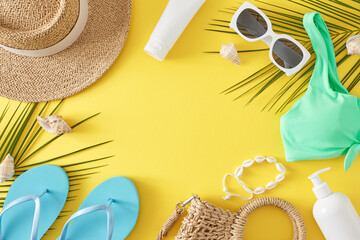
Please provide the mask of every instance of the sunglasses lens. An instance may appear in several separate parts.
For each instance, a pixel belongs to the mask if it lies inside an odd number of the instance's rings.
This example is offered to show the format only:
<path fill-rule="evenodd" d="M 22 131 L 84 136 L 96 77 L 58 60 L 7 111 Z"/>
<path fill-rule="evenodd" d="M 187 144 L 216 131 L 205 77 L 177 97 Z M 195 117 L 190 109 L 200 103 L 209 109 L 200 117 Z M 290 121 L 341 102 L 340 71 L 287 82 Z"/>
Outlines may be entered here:
<path fill-rule="evenodd" d="M 242 11 L 237 20 L 237 27 L 240 32 L 245 36 L 252 39 L 258 38 L 265 34 L 266 33 L 268 28 L 267 24 L 265 20 L 259 13 L 252 9 L 244 9 L 246 10 Z"/>
<path fill-rule="evenodd" d="M 280 38 L 274 44 L 272 53 L 273 57 L 277 64 L 284 68 L 289 69 L 296 68 L 294 67 L 298 66 L 303 59 L 303 53 L 298 44 L 290 40 L 282 38 Z"/>

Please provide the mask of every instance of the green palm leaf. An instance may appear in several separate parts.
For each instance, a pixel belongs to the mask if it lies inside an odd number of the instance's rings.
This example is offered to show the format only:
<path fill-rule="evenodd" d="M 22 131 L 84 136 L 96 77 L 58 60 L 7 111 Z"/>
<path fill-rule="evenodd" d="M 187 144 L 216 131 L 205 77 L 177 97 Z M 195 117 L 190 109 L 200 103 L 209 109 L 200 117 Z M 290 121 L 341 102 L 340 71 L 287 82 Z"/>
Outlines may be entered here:
<path fill-rule="evenodd" d="M 35 118 L 39 115 L 54 115 L 64 101 L 60 101 L 51 109 L 47 109 L 54 104 L 45 103 L 41 104 L 35 103 L 20 103 L 13 109 L 9 103 L 5 107 L 0 114 L 0 161 L 4 159 L 9 152 L 14 158 L 16 172 L 13 178 L 0 185 L 0 208 L 4 203 L 6 194 L 13 181 L 22 173 L 36 166 L 44 164 L 55 164 L 62 167 L 68 173 L 70 184 L 70 189 L 68 198 L 68 202 L 72 201 L 76 199 L 76 193 L 82 181 L 101 171 L 101 169 L 107 166 L 107 160 L 113 156 L 104 156 L 91 159 L 85 159 L 81 158 L 81 153 L 101 146 L 109 143 L 112 141 L 106 141 L 94 144 L 89 146 L 85 146 L 57 156 L 50 156 L 46 159 L 41 159 L 35 158 L 36 154 L 48 147 L 62 135 L 53 137 L 47 140 L 41 138 L 41 134 L 43 131 Z M 72 126 L 73 129 L 99 115 L 99 112 L 90 116 L 80 120 Z M 66 204 L 64 210 L 60 215 L 62 217 L 66 216 L 72 211 L 69 209 L 71 205 Z M 65 162 L 61 159 L 70 158 L 75 155 L 78 157 L 71 159 L 71 164 Z"/>
<path fill-rule="evenodd" d="M 312 57 L 302 70 L 290 77 L 285 76 L 281 70 L 271 63 L 262 67 L 256 72 L 245 79 L 241 79 L 236 83 L 222 92 L 224 94 L 238 94 L 234 97 L 234 101 L 246 95 L 252 94 L 247 104 L 250 104 L 266 91 L 272 91 L 273 95 L 264 106 L 262 110 L 271 110 L 275 108 L 277 113 L 282 111 L 292 102 L 302 96 L 307 88 L 315 62 L 315 54 L 311 47 L 311 42 L 303 27 L 302 21 L 304 13 L 315 11 L 320 13 L 326 22 L 334 45 L 338 68 L 341 66 L 347 71 L 342 78 L 342 82 L 350 92 L 360 82 L 360 60 L 352 62 L 346 54 L 346 40 L 351 36 L 360 33 L 359 17 L 360 9 L 360 0 L 284 0 L 281 5 L 276 5 L 259 0 L 255 0 L 257 6 L 270 18 L 275 32 L 279 34 L 288 34 L 296 39 L 307 48 L 312 55 Z M 223 19 L 212 19 L 209 26 L 206 30 L 221 34 L 236 34 L 233 30 L 228 27 L 232 16 L 242 3 L 238 5 L 219 11 L 223 14 Z M 268 48 L 260 48 L 237 51 L 240 53 L 247 53 L 259 51 L 268 51 Z M 281 83 L 280 89 L 275 89 L 275 83 Z M 219 53 L 219 51 L 208 51 L 205 53 Z"/>

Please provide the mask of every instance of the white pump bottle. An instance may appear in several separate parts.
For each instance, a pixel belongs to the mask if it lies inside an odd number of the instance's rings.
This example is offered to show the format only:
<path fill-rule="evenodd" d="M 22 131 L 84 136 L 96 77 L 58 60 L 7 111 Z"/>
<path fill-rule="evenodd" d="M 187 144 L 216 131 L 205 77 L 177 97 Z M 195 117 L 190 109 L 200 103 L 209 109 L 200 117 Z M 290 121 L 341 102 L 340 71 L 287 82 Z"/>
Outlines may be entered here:
<path fill-rule="evenodd" d="M 317 199 L 317 200 L 313 208 L 313 215 L 323 234 L 327 240 L 360 240 L 360 219 L 356 211 L 349 198 L 344 194 L 336 192 L 332 192 L 330 188 L 326 182 L 322 182 L 319 176 L 320 173 L 330 170 L 330 167 L 319 171 L 308 177 L 314 185 L 312 189 Z"/>

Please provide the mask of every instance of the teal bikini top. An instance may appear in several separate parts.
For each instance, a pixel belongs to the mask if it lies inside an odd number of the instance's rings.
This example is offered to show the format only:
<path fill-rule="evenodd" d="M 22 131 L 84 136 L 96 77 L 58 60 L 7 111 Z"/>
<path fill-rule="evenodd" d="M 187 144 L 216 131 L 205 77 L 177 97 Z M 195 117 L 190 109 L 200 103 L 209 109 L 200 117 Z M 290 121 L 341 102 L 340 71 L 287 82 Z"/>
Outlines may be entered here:
<path fill-rule="evenodd" d="M 281 119 L 281 133 L 285 148 L 286 161 L 318 159 L 327 159 L 341 156 L 346 154 L 344 166 L 345 170 L 349 168 L 360 151 L 360 100 L 356 96 L 350 95 L 346 88 L 342 85 L 339 79 L 337 69 L 334 50 L 328 29 L 320 14 L 315 12 L 305 14 L 303 21 L 304 26 L 310 38 L 314 50 L 316 54 L 316 62 L 307 92 L 293 106 Z"/>

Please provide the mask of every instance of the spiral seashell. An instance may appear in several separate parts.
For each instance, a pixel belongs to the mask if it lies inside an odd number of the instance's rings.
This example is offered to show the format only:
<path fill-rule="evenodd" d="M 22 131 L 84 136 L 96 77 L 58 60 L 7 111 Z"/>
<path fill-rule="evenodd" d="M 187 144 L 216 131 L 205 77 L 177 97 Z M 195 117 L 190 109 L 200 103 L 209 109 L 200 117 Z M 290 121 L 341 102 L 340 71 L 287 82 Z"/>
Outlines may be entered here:
<path fill-rule="evenodd" d="M 229 44 L 222 45 L 222 49 L 220 51 L 220 55 L 225 59 L 237 65 L 240 65 L 241 62 L 239 57 L 238 54 L 237 50 L 234 44 L 232 43 L 227 43 Z"/>
<path fill-rule="evenodd" d="M 273 181 L 270 182 L 266 185 L 266 189 L 271 189 L 277 186 L 277 182 Z"/>
<path fill-rule="evenodd" d="M 245 160 L 242 165 L 244 167 L 251 167 L 253 165 L 254 161 L 255 160 L 248 159 L 250 160 Z"/>
<path fill-rule="evenodd" d="M 235 172 L 235 177 L 240 177 L 243 173 L 243 167 L 242 166 L 238 168 L 237 168 Z"/>
<path fill-rule="evenodd" d="M 278 161 L 273 157 L 267 157 L 266 159 L 268 163 L 275 163 Z"/>
<path fill-rule="evenodd" d="M 285 173 L 286 171 L 285 166 L 284 168 L 283 164 L 279 163 L 276 163 L 276 167 L 279 172 Z"/>
<path fill-rule="evenodd" d="M 285 173 L 280 173 L 282 174 L 278 174 L 276 178 L 276 182 L 278 182 L 278 183 L 282 181 L 282 179 L 283 181 L 285 177 Z"/>
<path fill-rule="evenodd" d="M 59 135 L 72 132 L 72 130 L 70 126 L 63 120 L 61 116 L 57 115 L 52 115 L 44 118 L 39 116 L 37 118 L 38 123 L 42 126 L 43 129 L 50 133 Z"/>
<path fill-rule="evenodd" d="M 261 187 L 259 187 L 254 190 L 254 194 L 258 194 L 256 195 L 261 194 L 265 192 L 265 188 Z"/>
<path fill-rule="evenodd" d="M 2 183 L 7 180 L 11 179 L 14 175 L 15 174 L 14 161 L 13 157 L 9 154 L 7 154 L 7 155 L 3 161 L 1 162 L 0 167 L 0 183 Z"/>
<path fill-rule="evenodd" d="M 264 161 L 265 159 L 265 157 L 263 156 L 257 156 L 257 158 L 256 156 L 254 160 L 258 163 L 260 163 Z"/>
<path fill-rule="evenodd" d="M 347 41 L 346 45 L 348 53 L 348 55 L 360 55 L 360 35 L 357 35 L 350 37 Z"/>

